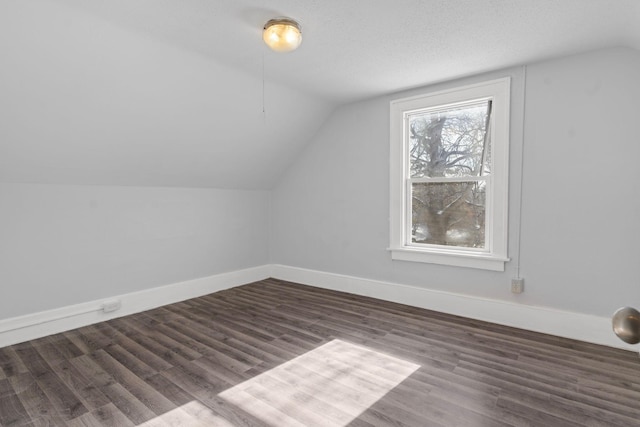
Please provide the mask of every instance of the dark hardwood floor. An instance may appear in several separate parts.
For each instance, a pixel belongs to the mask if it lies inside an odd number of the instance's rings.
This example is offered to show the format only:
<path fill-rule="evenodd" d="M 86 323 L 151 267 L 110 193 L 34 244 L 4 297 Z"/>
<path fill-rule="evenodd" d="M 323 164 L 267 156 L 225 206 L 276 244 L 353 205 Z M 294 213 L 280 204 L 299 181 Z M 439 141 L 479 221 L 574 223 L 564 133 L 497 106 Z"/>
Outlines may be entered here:
<path fill-rule="evenodd" d="M 324 426 L 640 426 L 640 360 L 635 353 L 509 328 L 362 297 L 271 279 L 48 337 L 0 349 L 0 425 L 5 426 Z"/>

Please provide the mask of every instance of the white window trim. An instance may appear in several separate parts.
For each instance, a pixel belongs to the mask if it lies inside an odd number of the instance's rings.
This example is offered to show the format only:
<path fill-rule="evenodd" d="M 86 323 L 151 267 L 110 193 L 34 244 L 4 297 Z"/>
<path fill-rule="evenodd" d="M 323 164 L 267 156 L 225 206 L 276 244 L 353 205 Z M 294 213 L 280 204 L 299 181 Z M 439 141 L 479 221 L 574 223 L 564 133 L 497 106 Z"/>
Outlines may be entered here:
<path fill-rule="evenodd" d="M 485 82 L 392 101 L 390 105 L 390 228 L 390 250 L 392 259 L 398 260 L 431 263 L 499 271 L 504 271 L 504 263 L 510 260 L 507 256 L 509 133 L 510 94 L 510 77 Z M 461 102 L 488 97 L 493 100 L 492 111 L 492 158 L 491 190 L 487 195 L 487 249 L 481 252 L 475 249 L 415 246 L 406 241 L 407 218 L 406 214 L 407 200 L 407 184 L 406 137 L 404 133 L 404 125 L 405 113 L 415 110 Z"/>

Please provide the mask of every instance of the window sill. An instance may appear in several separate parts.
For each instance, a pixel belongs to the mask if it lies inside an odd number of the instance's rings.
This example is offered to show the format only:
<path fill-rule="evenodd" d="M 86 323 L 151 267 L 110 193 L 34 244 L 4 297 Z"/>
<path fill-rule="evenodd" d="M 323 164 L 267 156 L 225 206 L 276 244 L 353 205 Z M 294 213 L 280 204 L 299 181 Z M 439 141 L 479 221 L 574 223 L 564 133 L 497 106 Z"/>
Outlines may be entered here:
<path fill-rule="evenodd" d="M 427 263 L 472 268 L 495 271 L 504 271 L 505 265 L 509 258 L 495 255 L 471 253 L 452 250 L 453 251 L 440 250 L 436 251 L 432 250 L 424 250 L 404 247 L 406 248 L 389 248 L 393 260 L 397 260 Z"/>

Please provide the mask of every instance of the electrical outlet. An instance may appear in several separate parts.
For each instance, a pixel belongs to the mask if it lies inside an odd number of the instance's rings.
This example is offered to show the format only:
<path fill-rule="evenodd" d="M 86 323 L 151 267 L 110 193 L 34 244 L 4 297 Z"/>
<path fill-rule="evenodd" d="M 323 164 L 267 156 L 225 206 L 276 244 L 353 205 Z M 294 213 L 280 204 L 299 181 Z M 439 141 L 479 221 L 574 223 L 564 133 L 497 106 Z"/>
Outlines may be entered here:
<path fill-rule="evenodd" d="M 113 301 L 108 301 L 102 304 L 102 311 L 105 313 L 113 312 L 119 310 L 121 307 L 121 301 L 119 300 L 111 300 Z"/>
<path fill-rule="evenodd" d="M 524 290 L 524 278 L 512 278 L 511 283 L 511 292 L 517 294 L 521 294 Z"/>

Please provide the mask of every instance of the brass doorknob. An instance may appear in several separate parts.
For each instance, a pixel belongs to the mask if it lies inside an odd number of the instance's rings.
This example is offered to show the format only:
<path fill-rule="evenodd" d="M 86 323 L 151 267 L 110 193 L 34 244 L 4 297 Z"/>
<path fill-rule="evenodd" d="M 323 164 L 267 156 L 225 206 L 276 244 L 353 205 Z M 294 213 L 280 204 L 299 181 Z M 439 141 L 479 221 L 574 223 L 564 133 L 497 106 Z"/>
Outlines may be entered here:
<path fill-rule="evenodd" d="M 640 312 L 632 307 L 624 307 L 617 310 L 614 314 L 612 320 L 613 330 L 618 337 L 625 342 L 631 344 L 636 344 L 640 342 Z"/>

